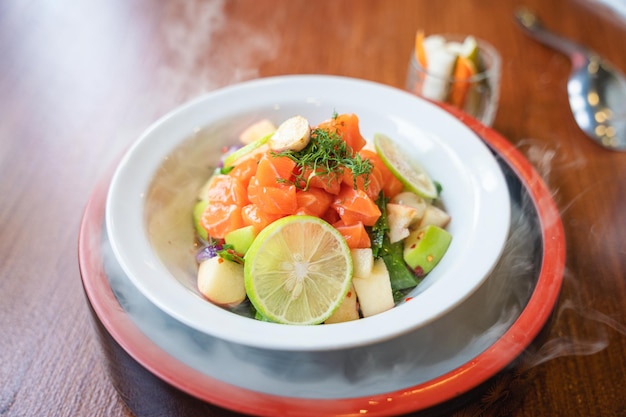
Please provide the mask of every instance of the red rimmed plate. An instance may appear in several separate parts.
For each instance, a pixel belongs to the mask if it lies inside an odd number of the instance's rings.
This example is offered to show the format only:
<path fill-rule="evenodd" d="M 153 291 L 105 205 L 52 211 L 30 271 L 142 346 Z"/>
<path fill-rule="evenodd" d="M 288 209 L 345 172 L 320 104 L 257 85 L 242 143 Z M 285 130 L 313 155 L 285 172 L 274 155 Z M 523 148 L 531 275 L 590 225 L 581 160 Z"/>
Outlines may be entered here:
<path fill-rule="evenodd" d="M 549 318 L 560 291 L 564 267 L 565 247 L 563 231 L 558 211 L 544 182 L 526 159 L 508 142 L 493 130 L 484 127 L 474 120 L 459 114 L 460 118 L 478 134 L 491 148 L 504 166 L 513 173 L 512 194 L 517 186 L 529 200 L 530 212 L 536 221 L 536 233 L 541 243 L 540 252 L 543 256 L 535 276 L 531 280 L 530 296 L 520 313 L 495 341 L 469 360 L 426 381 L 397 390 L 351 397 L 323 398 L 284 397 L 241 387 L 210 376 L 174 357 L 140 330 L 123 307 L 113 291 L 104 267 L 101 240 L 105 200 L 109 179 L 104 180 L 96 189 L 86 208 L 79 236 L 79 262 L 86 294 L 95 319 L 100 326 L 103 344 L 112 343 L 133 359 L 146 373 L 142 380 L 152 375 L 167 385 L 184 394 L 179 407 L 200 408 L 210 404 L 243 413 L 269 416 L 284 415 L 300 416 L 361 415 L 375 416 L 392 415 L 423 411 L 448 403 L 479 386 L 502 371 L 518 357 L 537 336 Z M 114 366 L 121 356 L 108 353 L 107 357 L 118 389 L 134 412 L 140 415 L 139 404 L 149 400 L 141 397 L 140 380 L 133 380 L 123 388 L 119 381 L 126 379 L 128 370 Z M 152 403 L 151 408 L 173 406 L 161 397 L 161 403 Z"/>

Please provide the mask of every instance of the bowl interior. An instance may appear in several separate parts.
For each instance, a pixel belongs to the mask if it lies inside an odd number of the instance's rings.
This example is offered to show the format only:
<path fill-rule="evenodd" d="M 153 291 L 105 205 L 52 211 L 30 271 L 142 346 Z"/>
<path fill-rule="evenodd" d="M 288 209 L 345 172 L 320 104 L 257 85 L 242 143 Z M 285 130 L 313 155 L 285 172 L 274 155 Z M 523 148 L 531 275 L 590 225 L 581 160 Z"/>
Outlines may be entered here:
<path fill-rule="evenodd" d="M 507 237 L 510 215 L 510 202 L 504 177 L 491 152 L 469 128 L 436 106 L 399 90 L 369 82 L 335 77 L 292 76 L 263 79 L 223 89 L 200 98 L 174 111 L 153 125 L 131 148 L 121 162 L 113 178 L 107 200 L 106 223 L 114 253 L 129 278 L 146 297 L 167 313 L 198 330 L 238 343 L 274 349 L 295 350 L 331 349 L 367 344 L 387 339 L 424 325 L 441 316 L 464 300 L 482 283 L 498 260 Z M 369 140 L 378 131 L 394 139 L 443 186 L 442 201 L 453 220 L 449 226 L 453 241 L 444 259 L 410 294 L 412 299 L 385 313 L 353 322 L 320 326 L 289 326 L 260 322 L 229 312 L 204 300 L 197 290 L 194 236 L 191 211 L 199 189 L 217 165 L 223 147 L 236 144 L 239 132 L 263 117 L 278 123 L 296 114 L 306 116 L 313 125 L 327 119 L 335 112 L 355 113 L 359 116 L 362 135 Z"/>

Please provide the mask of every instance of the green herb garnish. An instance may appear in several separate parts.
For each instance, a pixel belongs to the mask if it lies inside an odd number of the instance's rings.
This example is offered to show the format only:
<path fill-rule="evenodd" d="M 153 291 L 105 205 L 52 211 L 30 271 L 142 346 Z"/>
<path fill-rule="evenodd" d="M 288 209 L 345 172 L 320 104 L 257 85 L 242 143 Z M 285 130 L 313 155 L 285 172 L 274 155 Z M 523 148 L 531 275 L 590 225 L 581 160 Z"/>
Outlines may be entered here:
<path fill-rule="evenodd" d="M 232 245 L 224 244 L 221 249 L 217 251 L 217 255 L 224 259 L 229 261 L 238 263 L 243 265 L 244 263 L 243 255 L 237 252 L 233 249 Z"/>
<path fill-rule="evenodd" d="M 354 153 L 342 138 L 335 132 L 320 128 L 316 128 L 311 131 L 311 138 L 309 144 L 303 149 L 296 152 L 289 150 L 274 154 L 288 157 L 295 162 L 294 177 L 289 180 L 281 180 L 291 182 L 298 188 L 304 190 L 308 189 L 311 179 L 316 176 L 326 178 L 330 184 L 333 180 L 337 180 L 343 173 L 345 169 L 349 169 L 353 174 L 355 190 L 357 186 L 357 178 L 364 177 L 364 186 L 367 187 L 369 180 L 369 175 L 373 168 L 372 162 L 368 159 L 363 159 L 360 154 Z"/>

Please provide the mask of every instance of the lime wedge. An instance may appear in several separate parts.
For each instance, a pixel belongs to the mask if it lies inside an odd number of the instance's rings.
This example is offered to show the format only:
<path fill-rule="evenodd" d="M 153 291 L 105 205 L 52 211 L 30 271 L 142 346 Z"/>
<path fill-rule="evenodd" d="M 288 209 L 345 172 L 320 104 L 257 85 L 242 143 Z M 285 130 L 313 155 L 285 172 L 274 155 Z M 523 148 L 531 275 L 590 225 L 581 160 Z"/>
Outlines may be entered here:
<path fill-rule="evenodd" d="M 274 322 L 286 324 L 308 325 L 321 323 L 333 314 L 342 302 L 351 284 L 353 267 L 350 251 L 342 235 L 331 225 L 317 217 L 292 215 L 282 218 L 269 225 L 258 234 L 245 256 L 244 276 L 247 295 L 259 314 Z"/>
<path fill-rule="evenodd" d="M 409 190 L 424 198 L 431 199 L 435 199 L 438 195 L 437 188 L 425 170 L 415 161 L 408 157 L 406 153 L 392 140 L 383 134 L 378 133 L 374 135 L 374 144 L 377 152 L 384 163 L 390 170 L 404 185 Z"/>
<path fill-rule="evenodd" d="M 224 167 L 229 167 L 235 164 L 239 160 L 247 155 L 251 155 L 261 147 L 267 143 L 273 134 L 274 133 L 270 133 L 240 148 L 226 156 L 224 160 Z"/>

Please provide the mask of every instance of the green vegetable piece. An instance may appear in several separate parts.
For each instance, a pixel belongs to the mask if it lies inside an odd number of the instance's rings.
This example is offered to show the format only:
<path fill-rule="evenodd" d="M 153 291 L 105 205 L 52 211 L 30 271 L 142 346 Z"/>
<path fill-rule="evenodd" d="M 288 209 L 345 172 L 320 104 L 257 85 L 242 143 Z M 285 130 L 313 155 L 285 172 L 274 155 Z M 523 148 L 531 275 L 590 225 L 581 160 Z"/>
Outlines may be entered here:
<path fill-rule="evenodd" d="M 422 277 L 429 273 L 439 262 L 443 257 L 449 247 L 452 237 L 450 233 L 440 227 L 432 225 L 428 225 L 412 232 L 404 241 L 404 249 L 403 254 L 405 262 L 415 271 L 416 275 Z"/>
<path fill-rule="evenodd" d="M 376 200 L 377 206 L 381 212 L 381 215 L 375 224 L 370 228 L 368 228 L 368 233 L 370 237 L 373 256 L 376 258 L 380 257 L 385 237 L 389 229 L 386 207 L 388 200 L 382 192 L 381 192 Z"/>
<path fill-rule="evenodd" d="M 253 241 L 256 236 L 256 233 L 253 226 L 247 226 L 234 230 L 226 234 L 224 238 L 226 244 L 231 245 L 236 252 L 240 254 L 245 254 L 248 250 Z"/>
<path fill-rule="evenodd" d="M 198 236 L 204 240 L 208 240 L 208 234 L 205 228 L 201 224 L 201 220 L 205 209 L 209 202 L 202 200 L 196 203 L 193 209 L 193 219 L 195 228 Z"/>
<path fill-rule="evenodd" d="M 390 243 L 389 238 L 385 236 L 381 250 L 381 256 L 385 263 L 389 272 L 392 289 L 394 291 L 402 290 L 415 287 L 421 281 L 421 277 L 418 277 L 408 268 L 403 256 L 403 246 L 402 242 Z"/>
<path fill-rule="evenodd" d="M 252 142 L 235 151 L 226 157 L 223 162 L 225 169 L 231 169 L 238 160 L 243 157 L 251 154 L 267 143 L 271 137 L 273 133 L 267 135 Z"/>
<path fill-rule="evenodd" d="M 403 257 L 403 249 L 402 242 L 391 243 L 387 234 L 389 230 L 386 208 L 388 198 L 381 192 L 375 202 L 381 211 L 381 215 L 375 225 L 367 229 L 370 236 L 372 252 L 375 258 L 382 258 L 389 272 L 392 290 L 396 293 L 401 290 L 415 287 L 420 281 L 407 266 Z M 398 297 L 393 296 L 397 302 Z"/>

